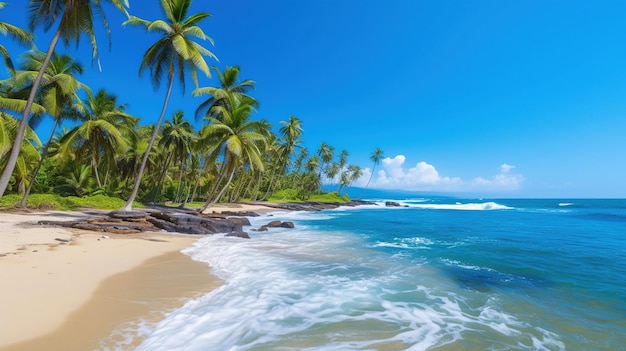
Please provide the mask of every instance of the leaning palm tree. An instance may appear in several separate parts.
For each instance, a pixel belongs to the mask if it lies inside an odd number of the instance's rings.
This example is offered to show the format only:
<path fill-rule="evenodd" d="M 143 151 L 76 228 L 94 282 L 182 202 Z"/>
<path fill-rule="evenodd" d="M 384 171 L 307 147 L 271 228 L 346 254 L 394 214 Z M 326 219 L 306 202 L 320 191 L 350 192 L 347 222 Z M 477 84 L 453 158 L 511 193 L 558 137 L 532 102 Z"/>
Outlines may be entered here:
<path fill-rule="evenodd" d="M 20 28 L 5 22 L 0 21 L 0 33 L 4 35 L 8 35 L 21 44 L 26 45 L 32 44 L 33 38 L 32 33 Z M 10 71 L 14 70 L 13 64 L 8 52 L 4 46 L 0 44 L 0 53 L 3 57 L 6 65 Z M 5 2 L 0 2 L 0 10 L 4 8 L 8 4 Z"/>
<path fill-rule="evenodd" d="M 34 81 L 19 125 L 16 134 L 9 158 L 0 178 L 0 197 L 4 194 L 18 157 L 25 130 L 30 118 L 32 105 L 39 88 L 42 77 L 60 38 L 66 46 L 73 42 L 78 43 L 82 33 L 89 35 L 92 46 L 92 55 L 94 59 L 98 57 L 98 53 L 94 28 L 94 13 L 101 15 L 108 33 L 108 25 L 100 0 L 30 0 L 29 7 L 29 28 L 32 33 L 37 26 L 42 26 L 46 32 L 51 29 L 54 24 L 58 22 L 58 26 L 49 45 L 45 59 Z M 126 13 L 125 9 L 128 5 L 128 0 L 107 0 Z"/>
<path fill-rule="evenodd" d="M 373 152 L 372 152 L 370 156 L 370 160 L 374 163 L 368 180 L 364 189 L 359 197 L 359 199 L 364 195 L 371 181 L 376 167 L 380 162 L 384 156 L 383 155 L 383 150 L 379 148 L 375 148 Z"/>
<path fill-rule="evenodd" d="M 252 170 L 263 170 L 263 163 L 260 156 L 265 147 L 265 138 L 263 134 L 258 132 L 261 122 L 249 120 L 251 114 L 254 110 L 252 106 L 237 99 L 233 94 L 229 94 L 229 100 L 230 110 L 223 106 L 217 106 L 221 118 L 208 117 L 210 124 L 204 127 L 202 134 L 203 138 L 213 141 L 215 148 L 215 153 L 221 154 L 222 164 L 217 178 L 214 183 L 213 191 L 209 194 L 205 203 L 200 210 L 201 212 L 218 202 L 225 191 L 231 183 L 237 169 L 241 166 L 248 166 Z M 216 196 L 212 194 L 227 176 L 226 182 Z"/>
<path fill-rule="evenodd" d="M 146 69 L 150 69 L 153 85 L 156 90 L 160 87 L 161 79 L 165 77 L 168 81 L 168 87 L 162 110 L 149 143 L 136 177 L 134 187 L 126 204 L 122 207 L 121 211 L 131 211 L 133 202 L 137 195 L 150 152 L 159 132 L 159 128 L 165 114 L 176 75 L 184 92 L 185 84 L 185 74 L 187 69 L 191 73 L 191 77 L 197 88 L 198 84 L 198 70 L 210 77 L 210 70 L 203 56 L 207 56 L 217 60 L 214 54 L 192 39 L 207 40 L 213 45 L 213 40 L 208 36 L 204 32 L 198 25 L 202 20 L 210 16 L 210 14 L 202 12 L 187 16 L 192 0 L 161 0 L 161 8 L 166 18 L 162 20 L 149 21 L 132 16 L 125 24 L 135 25 L 144 27 L 147 31 L 162 34 L 161 38 L 146 51 L 139 69 L 140 76 Z"/>
<path fill-rule="evenodd" d="M 83 67 L 69 55 L 60 55 L 54 53 L 41 81 L 40 90 L 37 101 L 46 109 L 46 114 L 53 118 L 53 124 L 48 140 L 44 146 L 39 163 L 32 173 L 31 178 L 19 206 L 24 207 L 40 168 L 47 154 L 48 149 L 57 127 L 65 119 L 78 119 L 78 113 L 75 107 L 80 108 L 82 104 L 78 92 L 82 90 L 89 90 L 87 86 L 77 80 L 75 76 L 83 73 Z M 43 64 L 46 55 L 38 50 L 24 55 L 24 62 L 21 70 L 16 72 L 14 77 L 10 79 L 18 90 L 17 95 L 26 97 L 31 88 L 32 83 Z M 36 126 L 41 119 L 36 117 L 42 115 L 36 115 L 31 118 L 31 125 Z"/>

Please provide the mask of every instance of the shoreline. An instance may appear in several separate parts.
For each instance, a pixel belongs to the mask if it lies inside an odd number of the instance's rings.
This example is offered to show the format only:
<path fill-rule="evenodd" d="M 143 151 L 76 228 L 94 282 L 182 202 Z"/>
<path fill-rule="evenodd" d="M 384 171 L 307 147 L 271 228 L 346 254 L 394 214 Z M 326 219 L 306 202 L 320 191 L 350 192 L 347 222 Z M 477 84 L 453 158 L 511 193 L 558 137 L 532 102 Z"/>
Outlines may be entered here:
<path fill-rule="evenodd" d="M 175 309 L 190 299 L 206 293 L 221 285 L 219 279 L 212 275 L 210 266 L 194 260 L 180 252 L 204 236 L 170 233 L 109 234 L 59 227 L 42 226 L 35 224 L 41 220 L 69 221 L 91 218 L 93 214 L 81 212 L 48 211 L 27 213 L 0 212 L 0 281 L 6 282 L 0 290 L 0 325 L 4 326 L 0 340 L 0 351 L 54 349 L 97 349 L 101 341 L 111 337 L 111 333 L 125 323 L 134 322 L 140 319 L 155 322 L 166 312 Z M 239 211 L 254 211 L 260 214 L 276 211 L 278 209 L 259 205 L 237 205 L 218 205 L 210 212 Z"/>

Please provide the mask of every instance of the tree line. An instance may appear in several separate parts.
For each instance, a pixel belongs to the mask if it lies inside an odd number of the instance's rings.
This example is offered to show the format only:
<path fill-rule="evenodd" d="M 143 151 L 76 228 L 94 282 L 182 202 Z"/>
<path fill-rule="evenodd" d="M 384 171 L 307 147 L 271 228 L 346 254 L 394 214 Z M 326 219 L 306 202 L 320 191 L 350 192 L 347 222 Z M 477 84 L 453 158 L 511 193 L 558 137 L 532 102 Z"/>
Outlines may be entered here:
<path fill-rule="evenodd" d="M 155 90 L 166 84 L 166 92 L 160 116 L 154 125 L 142 126 L 139 118 L 126 112 L 126 106 L 114 93 L 103 89 L 95 90 L 79 80 L 85 68 L 70 55 L 57 53 L 56 48 L 59 40 L 66 45 L 76 43 L 85 35 L 90 39 L 93 59 L 99 59 L 94 30 L 95 21 L 100 20 L 109 28 L 101 1 L 31 0 L 28 6 L 29 19 L 28 30 L 0 21 L 0 32 L 26 46 L 33 44 L 35 29 L 53 30 L 54 34 L 45 53 L 31 48 L 22 54 L 19 67 L 2 44 L 0 48 L 9 77 L 0 82 L 0 194 L 22 193 L 21 206 L 25 206 L 30 192 L 81 196 L 104 194 L 128 200 L 122 210 L 132 210 L 133 201 L 158 202 L 169 200 L 184 204 L 190 201 L 203 201 L 203 210 L 219 201 L 266 200 L 273 196 L 303 200 L 321 192 L 322 181 L 337 183 L 338 193 L 362 176 L 362 168 L 348 163 L 348 152 L 323 143 L 312 153 L 302 145 L 302 121 L 294 115 L 281 122 L 277 134 L 268 120 L 254 120 L 258 102 L 251 94 L 256 82 L 240 78 L 240 66 L 228 66 L 221 70 L 206 61 L 218 59 L 203 43 L 214 43 L 199 25 L 210 16 L 207 12 L 188 13 L 192 0 L 160 0 L 162 19 L 147 20 L 129 14 L 129 2 L 122 0 L 107 0 L 126 16 L 123 26 L 137 26 L 161 36 L 145 51 L 138 74 L 148 74 Z M 181 110 L 166 116 L 170 96 L 177 82 L 182 88 L 190 77 L 196 89 L 191 93 L 200 101 L 193 117 L 203 124 L 196 131 Z M 52 130 L 43 143 L 33 130 L 45 119 L 52 119 Z M 198 75 L 210 77 L 213 70 L 220 83 L 216 86 L 199 87 Z M 370 155 L 375 167 L 384 156 L 379 148 Z M 0 11 L 6 6 L 7 2 L 0 2 Z"/>

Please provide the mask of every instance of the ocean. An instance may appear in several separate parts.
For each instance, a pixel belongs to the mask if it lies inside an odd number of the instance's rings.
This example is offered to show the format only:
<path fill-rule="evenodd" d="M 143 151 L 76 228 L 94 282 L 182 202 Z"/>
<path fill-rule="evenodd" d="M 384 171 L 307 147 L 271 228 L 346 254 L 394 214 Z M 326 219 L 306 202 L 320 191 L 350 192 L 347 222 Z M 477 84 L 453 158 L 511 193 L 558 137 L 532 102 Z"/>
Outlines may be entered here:
<path fill-rule="evenodd" d="M 469 199 L 427 197 L 397 200 L 403 207 L 385 207 L 382 200 L 373 205 L 314 212 L 275 213 L 269 216 L 251 218 L 250 240 L 213 235 L 205 237 L 184 252 L 194 259 L 210 264 L 213 273 L 224 280 L 224 285 L 170 313 L 161 322 L 139 328 L 146 338 L 136 350 L 216 350 L 220 351 L 269 350 L 275 351 L 302 350 L 626 350 L 626 200 L 576 199 Z M 271 229 L 266 232 L 252 231 L 271 220 L 294 221 L 296 229 Z"/>

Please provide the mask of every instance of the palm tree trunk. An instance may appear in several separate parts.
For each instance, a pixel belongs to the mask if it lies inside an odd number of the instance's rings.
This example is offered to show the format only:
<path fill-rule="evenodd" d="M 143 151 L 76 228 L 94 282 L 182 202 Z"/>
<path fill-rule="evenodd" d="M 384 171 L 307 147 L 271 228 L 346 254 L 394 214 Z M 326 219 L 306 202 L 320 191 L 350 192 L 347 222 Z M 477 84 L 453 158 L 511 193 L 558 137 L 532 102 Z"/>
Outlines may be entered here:
<path fill-rule="evenodd" d="M 97 182 L 98 188 L 102 188 L 102 184 L 99 175 L 97 162 L 95 153 L 93 153 L 91 162 L 95 177 Z"/>
<path fill-rule="evenodd" d="M 190 199 L 191 199 L 192 203 L 194 201 L 197 190 L 203 173 L 208 162 L 209 161 L 205 161 L 205 162 L 200 169 L 198 175 L 196 182 L 194 185 L 194 188 Z"/>
<path fill-rule="evenodd" d="M 360 200 L 362 198 L 366 191 L 372 179 L 374 173 L 375 167 L 376 169 L 376 164 L 374 164 L 374 165 L 371 172 L 370 176 L 367 183 L 365 187 L 357 199 L 358 200 Z"/>
<path fill-rule="evenodd" d="M 158 134 L 159 128 L 161 124 L 165 114 L 171 93 L 173 85 L 174 79 L 174 74 L 170 72 L 169 79 L 169 84 L 161 114 L 155 127 L 150 141 L 148 146 L 144 154 L 140 168 L 136 178 L 134 187 L 129 198 L 124 206 L 119 210 L 124 211 L 132 211 L 132 205 L 138 193 L 139 188 L 145 168 L 147 164 L 148 158 L 151 150 Z"/>
<path fill-rule="evenodd" d="M 169 153 L 166 159 L 164 170 L 159 178 L 154 190 L 154 194 L 152 200 L 153 204 L 157 202 L 157 198 L 159 194 L 162 189 L 167 172 L 169 168 L 169 166 L 171 159 Z"/>
<path fill-rule="evenodd" d="M 60 25 L 51 41 L 44 61 L 34 81 L 18 128 L 9 158 L 0 178 L 0 197 L 2 197 L 8 185 L 11 176 L 15 168 L 25 133 L 25 129 L 31 114 L 31 109 L 42 79 L 44 73 L 50 61 L 50 60 L 61 34 Z"/>
<path fill-rule="evenodd" d="M 40 160 L 37 166 L 33 172 L 31 178 L 23 196 L 20 202 L 19 207 L 26 207 L 27 200 L 30 193 L 34 184 L 36 178 L 46 156 L 51 142 L 54 136 L 55 130 L 58 124 L 58 119 L 55 118 L 49 138 L 45 145 L 43 150 L 41 156 Z"/>
<path fill-rule="evenodd" d="M 229 178 L 227 182 L 212 202 L 209 198 L 201 210 L 201 212 L 205 210 L 210 207 L 214 206 L 220 199 L 225 191 L 229 186 L 234 176 L 236 169 L 234 166 L 233 169 L 230 173 L 230 174 Z"/>
<path fill-rule="evenodd" d="M 180 200 L 181 196 L 180 196 L 182 185 L 183 171 L 184 173 L 185 167 L 185 161 L 181 159 L 181 167 L 179 175 L 179 182 L 177 192 L 175 198 L 175 202 L 177 203 L 181 202 Z"/>

